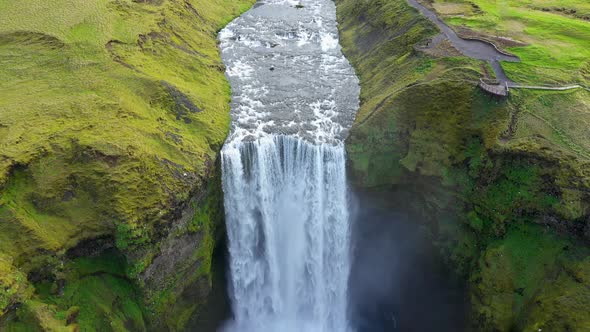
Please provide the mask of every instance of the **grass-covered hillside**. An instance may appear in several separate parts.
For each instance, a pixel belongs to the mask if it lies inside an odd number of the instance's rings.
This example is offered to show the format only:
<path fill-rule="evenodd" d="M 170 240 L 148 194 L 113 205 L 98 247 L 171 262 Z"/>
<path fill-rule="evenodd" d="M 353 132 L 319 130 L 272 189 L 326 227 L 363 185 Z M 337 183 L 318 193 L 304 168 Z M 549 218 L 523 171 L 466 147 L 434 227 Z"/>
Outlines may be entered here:
<path fill-rule="evenodd" d="M 216 44 L 216 31 L 251 5 L 254 0 L 26 0 L 20 1 L 0 0 L 0 330 L 88 330 L 99 325 L 105 330 L 142 330 L 149 324 L 171 329 L 180 328 L 195 311 L 209 288 L 210 260 L 220 210 L 215 160 L 229 127 L 229 88 Z M 190 301 L 182 303 L 183 293 L 190 292 Z"/>
<path fill-rule="evenodd" d="M 402 210 L 411 205 L 410 211 L 429 221 L 432 237 L 453 269 L 468 282 L 471 305 L 470 322 L 473 328 L 480 331 L 590 331 L 590 278 L 590 151 L 588 126 L 590 122 L 590 92 L 582 89 L 558 92 L 514 89 L 506 100 L 488 96 L 476 87 L 478 78 L 491 75 L 491 69 L 484 63 L 463 57 L 444 41 L 433 48 L 429 42 L 439 31 L 404 1 L 380 0 L 357 1 L 339 0 L 337 4 L 344 52 L 356 69 L 361 81 L 361 108 L 347 143 L 351 175 L 358 187 L 391 192 L 390 208 Z M 493 41 L 504 35 L 519 41 L 499 45 L 520 56 L 523 61 L 504 67 L 512 79 L 528 83 L 571 83 L 586 80 L 588 24 L 584 19 L 557 11 L 535 10 L 532 3 L 519 0 L 495 1 L 476 0 L 471 2 L 436 1 L 431 5 L 439 10 L 454 11 L 450 24 L 469 23 L 472 33 Z M 521 21 L 521 34 L 504 34 L 511 14 L 513 23 Z M 561 32 L 554 36 L 540 33 L 549 22 Z M 582 2 L 567 1 L 581 12 L 585 7 Z M 538 82 L 539 72 L 546 80 Z"/>
<path fill-rule="evenodd" d="M 466 36 L 479 36 L 492 40 L 500 46 L 521 58 L 522 63 L 504 63 L 507 73 L 513 81 L 537 84 L 549 84 L 580 83 L 590 86 L 590 48 L 587 44 L 590 40 L 590 3 L 585 0 L 509 0 L 502 1 L 490 0 L 424 0 L 424 4 L 428 5 L 435 10 L 444 21 L 448 23 L 458 32 Z"/>

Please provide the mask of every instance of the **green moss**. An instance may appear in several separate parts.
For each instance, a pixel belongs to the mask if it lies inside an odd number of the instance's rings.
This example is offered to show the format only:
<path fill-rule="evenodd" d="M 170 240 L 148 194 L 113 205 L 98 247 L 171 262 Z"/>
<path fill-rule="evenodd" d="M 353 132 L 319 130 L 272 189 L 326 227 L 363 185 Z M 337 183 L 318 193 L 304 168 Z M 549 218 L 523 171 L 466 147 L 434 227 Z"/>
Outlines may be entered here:
<path fill-rule="evenodd" d="M 116 231 L 117 247 L 124 250 L 132 246 L 139 246 L 144 245 L 148 243 L 150 238 L 150 234 L 148 234 L 148 230 L 140 225 L 126 224 L 119 224 Z"/>
<path fill-rule="evenodd" d="M 506 99 L 496 99 L 480 92 L 476 86 L 478 78 L 490 69 L 476 61 L 460 57 L 436 57 L 420 51 L 419 45 L 425 45 L 436 32 L 432 26 L 404 1 L 365 1 L 337 0 L 343 50 L 357 71 L 361 82 L 361 108 L 346 144 L 352 179 L 357 186 L 392 192 L 392 201 L 388 205 L 408 210 L 428 222 L 433 238 L 452 270 L 469 281 L 473 329 L 484 331 L 587 330 L 588 326 L 585 299 L 588 288 L 573 275 L 584 275 L 586 244 L 577 242 L 577 238 L 587 238 L 587 222 L 590 211 L 590 164 L 587 134 L 590 106 L 587 91 L 557 92 L 515 91 Z M 487 3 L 483 0 L 472 2 L 454 1 L 432 2 L 439 9 L 449 10 L 461 2 L 461 13 L 471 13 L 456 20 L 483 20 L 497 8 L 471 6 Z M 581 64 L 579 56 L 574 67 L 568 61 L 561 67 L 553 60 L 548 76 L 557 81 L 573 73 L 571 69 Z M 502 26 L 497 17 L 478 28 L 490 31 Z M 508 72 L 529 65 L 531 58 L 507 68 Z M 527 24 L 535 25 L 536 16 L 526 17 Z M 528 79 L 533 72 L 525 68 L 522 72 Z M 560 57 L 576 57 L 578 50 Z M 578 47 L 584 39 L 574 40 Z M 539 62 L 548 60 L 540 55 Z M 558 296 L 569 293 L 571 298 Z"/>
<path fill-rule="evenodd" d="M 216 40 L 218 30 L 253 4 L 254 0 L 169 0 L 155 1 L 107 0 L 98 2 L 53 0 L 48 2 L 34 0 L 18 3 L 0 1 L 0 91 L 0 241 L 2 284 L 10 290 L 0 296 L 0 313 L 12 316 L 14 304 L 42 300 L 56 307 L 55 315 L 32 315 L 40 319 L 64 321 L 70 307 L 79 306 L 79 326 L 83 330 L 94 324 L 106 330 L 143 329 L 148 320 L 142 308 L 147 291 L 137 279 L 159 253 L 161 241 L 172 233 L 180 238 L 184 233 L 201 232 L 210 236 L 219 220 L 209 211 L 194 210 L 196 223 L 190 228 L 177 228 L 179 214 L 196 195 L 203 192 L 215 173 L 215 159 L 228 131 L 230 90 L 225 78 Z M 92 259 L 70 268 L 65 253 L 83 241 L 106 236 L 111 238 L 127 260 L 122 271 L 118 260 L 110 263 Z M 67 281 L 64 298 L 54 297 L 57 279 Z M 199 254 L 206 266 L 213 245 L 207 240 Z M 27 274 L 46 277 L 33 287 L 26 279 Z M 175 297 L 186 284 L 180 282 Z M 92 313 L 90 306 L 100 308 Z"/>
<path fill-rule="evenodd" d="M 509 264 L 508 258 L 504 252 L 500 249 L 494 248 L 483 253 L 481 259 L 481 264 L 486 267 L 482 272 L 483 276 L 476 284 L 476 289 L 471 291 L 472 299 L 471 299 L 473 314 L 476 320 L 475 324 L 481 331 L 506 331 L 510 330 L 512 323 L 512 314 L 513 300 L 515 289 Z"/>
<path fill-rule="evenodd" d="M 83 330 L 92 330 L 99 326 L 104 330 L 114 329 L 119 331 L 130 330 L 145 330 L 146 326 L 142 301 L 141 293 L 135 284 L 126 277 L 126 259 L 116 251 L 110 250 L 94 258 L 82 257 L 75 260 L 71 265 L 66 267 L 67 275 L 66 285 L 63 290 L 63 295 L 56 296 L 52 295 L 58 306 L 63 312 L 64 319 L 68 318 L 74 322 Z"/>
<path fill-rule="evenodd" d="M 590 28 L 587 23 L 590 18 L 588 2 L 581 0 L 555 1 L 535 0 L 508 0 L 501 3 L 490 0 L 474 0 L 470 1 L 458 0 L 436 0 L 433 5 L 446 21 L 456 28 L 467 27 L 492 38 L 499 36 L 507 37 L 520 42 L 522 45 L 507 43 L 508 50 L 521 57 L 522 63 L 504 63 L 509 78 L 519 82 L 534 83 L 566 83 L 579 82 L 587 84 L 590 77 L 585 71 L 589 64 L 590 54 L 585 42 L 590 38 Z M 454 6 L 465 3 L 478 8 L 474 11 L 453 12 L 448 10 Z"/>
<path fill-rule="evenodd" d="M 467 214 L 468 223 L 471 228 L 475 231 L 477 232 L 481 232 L 484 228 L 485 222 L 480 218 L 479 217 L 475 211 L 472 211 Z"/>
<path fill-rule="evenodd" d="M 10 257 L 0 253 L 0 313 L 6 313 L 12 305 L 19 303 L 30 296 L 31 291 L 30 287 L 27 283 L 25 274 L 14 266 Z"/>
<path fill-rule="evenodd" d="M 112 250 L 107 250 L 100 255 L 95 257 L 87 257 L 83 256 L 73 261 L 71 268 L 75 273 L 71 273 L 70 276 L 79 278 L 100 273 L 104 273 L 124 278 L 126 275 L 126 268 L 127 262 L 125 257 L 116 251 Z"/>
<path fill-rule="evenodd" d="M 40 331 L 63 332 L 71 332 L 76 330 L 76 325 L 66 326 L 65 321 L 55 317 L 56 313 L 56 308 L 52 305 L 48 305 L 39 301 L 29 300 L 21 305 L 16 312 L 16 315 L 10 320 L 4 322 L 0 322 L 0 327 L 4 330 L 12 332 L 25 332 Z"/>
<path fill-rule="evenodd" d="M 193 200 L 190 204 L 190 217 L 182 228 L 176 230 L 175 237 L 186 238 L 198 244 L 174 271 L 170 271 L 170 278 L 164 281 L 159 282 L 158 289 L 146 295 L 147 303 L 147 308 L 157 320 L 155 324 L 161 328 L 172 330 L 180 330 L 192 319 L 197 315 L 203 307 L 212 282 L 212 258 L 215 247 L 222 235 L 223 219 L 223 198 L 221 188 L 221 172 L 216 172 L 206 189 L 198 199 Z"/>
<path fill-rule="evenodd" d="M 108 250 L 97 256 L 93 257 L 82 257 L 66 262 L 61 273 L 66 279 L 54 279 L 56 276 L 37 282 L 34 299 L 23 301 L 23 305 L 16 311 L 16 315 L 3 323 L 7 331 L 29 331 L 33 330 L 56 331 L 73 331 L 77 329 L 82 331 L 105 330 L 125 331 L 129 330 L 140 331 L 146 329 L 140 290 L 125 276 L 126 262 L 124 256 L 115 250 Z"/>
<path fill-rule="evenodd" d="M 472 284 L 474 288 L 473 298 L 474 311 L 478 319 L 478 326 L 485 330 L 506 330 L 511 329 L 533 331 L 540 328 L 544 330 L 584 330 L 590 320 L 582 313 L 587 304 L 583 301 L 589 290 L 583 285 L 586 262 L 579 259 L 587 256 L 587 249 L 577 248 L 568 240 L 536 226 L 520 225 L 509 230 L 505 238 L 493 241 L 482 255 L 477 271 L 474 275 Z M 549 317 L 549 312 L 555 315 Z"/>
<path fill-rule="evenodd" d="M 223 194 L 221 188 L 221 175 L 219 170 L 207 187 L 207 194 L 202 201 L 192 203 L 195 212 L 187 226 L 187 230 L 192 233 L 199 232 L 203 232 L 211 235 L 212 239 L 219 236 L 223 218 L 224 218 L 223 199 Z M 207 249 L 211 250 L 214 248 L 209 248 Z"/>
<path fill-rule="evenodd" d="M 77 318 L 77 321 L 82 330 L 109 330 L 122 331 L 129 330 L 138 331 L 145 330 L 145 325 L 141 305 L 141 300 L 131 284 L 126 280 L 110 275 L 102 275 L 100 276 L 89 276 L 70 284 L 65 288 L 63 302 L 69 304 L 74 304 L 80 307 L 80 312 Z"/>
<path fill-rule="evenodd" d="M 464 199 L 469 201 L 476 206 L 476 211 L 498 224 L 519 220 L 529 214 L 542 213 L 547 213 L 559 204 L 559 197 L 550 193 L 552 183 L 544 183 L 540 175 L 540 168 L 528 160 L 509 159 L 497 164 L 492 164 L 489 170 L 479 170 L 474 177 L 469 180 L 474 182 L 468 184 L 463 191 Z M 501 225 L 495 225 L 497 230 Z"/>
<path fill-rule="evenodd" d="M 537 331 L 540 329 L 544 331 L 560 330 L 567 331 L 584 331 L 590 329 L 590 320 L 586 312 L 579 308 L 587 308 L 590 304 L 590 291 L 587 286 L 589 281 L 590 263 L 587 252 L 582 255 L 586 258 L 574 257 L 568 257 L 560 261 L 562 265 L 562 269 L 547 280 L 544 287 L 539 287 L 539 293 L 536 295 L 529 315 L 521 321 L 522 331 Z"/>
<path fill-rule="evenodd" d="M 477 262 L 480 252 L 477 233 L 458 221 L 456 215 L 448 215 L 441 215 L 439 219 L 439 233 L 437 237 L 436 244 L 440 248 L 442 255 L 455 275 L 466 278 L 470 274 Z"/>

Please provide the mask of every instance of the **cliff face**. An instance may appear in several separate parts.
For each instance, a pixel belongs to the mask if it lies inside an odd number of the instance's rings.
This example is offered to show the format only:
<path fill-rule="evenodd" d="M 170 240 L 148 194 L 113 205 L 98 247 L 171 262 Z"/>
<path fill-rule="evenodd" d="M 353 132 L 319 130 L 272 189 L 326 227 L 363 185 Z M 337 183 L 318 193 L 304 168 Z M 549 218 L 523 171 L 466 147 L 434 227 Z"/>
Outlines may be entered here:
<path fill-rule="evenodd" d="M 229 127 L 229 91 L 216 43 L 216 31 L 253 4 L 254 0 L 164 0 L 144 1 L 120 0 L 92 2 L 55 0 L 48 1 L 4 2 L 0 7 L 0 212 L 0 330 L 63 330 L 90 329 L 109 330 L 180 329 L 198 310 L 210 288 L 211 255 L 221 225 L 222 203 L 216 158 Z"/>
<path fill-rule="evenodd" d="M 590 94 L 583 90 L 564 92 L 513 91 L 508 100 L 497 99 L 479 92 L 475 82 L 492 71 L 486 64 L 460 56 L 449 44 L 431 42 L 438 30 L 403 1 L 369 0 L 365 1 L 339 0 L 337 4 L 343 48 L 361 80 L 361 108 L 347 143 L 351 177 L 356 186 L 369 190 L 388 191 L 391 196 L 389 208 L 415 213 L 428 221 L 433 239 L 457 274 L 468 280 L 472 311 L 470 317 L 471 325 L 483 331 L 525 330 L 584 330 L 590 326 L 590 319 L 586 314 L 589 303 L 590 177 L 590 147 L 582 134 L 590 118 L 589 106 Z"/>

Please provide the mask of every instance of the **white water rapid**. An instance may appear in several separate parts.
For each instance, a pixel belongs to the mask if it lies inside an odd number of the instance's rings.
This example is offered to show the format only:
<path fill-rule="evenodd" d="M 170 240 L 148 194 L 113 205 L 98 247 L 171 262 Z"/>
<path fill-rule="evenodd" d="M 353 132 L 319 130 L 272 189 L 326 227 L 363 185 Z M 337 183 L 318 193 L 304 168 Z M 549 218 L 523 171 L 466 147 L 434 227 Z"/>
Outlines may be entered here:
<path fill-rule="evenodd" d="M 359 81 L 339 48 L 334 3 L 330 0 L 270 0 L 262 2 L 230 24 L 220 34 L 222 54 L 232 88 L 232 128 L 222 152 L 223 181 L 230 260 L 230 290 L 234 319 L 226 330 L 244 332 L 350 332 L 347 316 L 347 286 L 350 269 L 350 230 L 345 165 L 344 139 L 358 109 Z"/>

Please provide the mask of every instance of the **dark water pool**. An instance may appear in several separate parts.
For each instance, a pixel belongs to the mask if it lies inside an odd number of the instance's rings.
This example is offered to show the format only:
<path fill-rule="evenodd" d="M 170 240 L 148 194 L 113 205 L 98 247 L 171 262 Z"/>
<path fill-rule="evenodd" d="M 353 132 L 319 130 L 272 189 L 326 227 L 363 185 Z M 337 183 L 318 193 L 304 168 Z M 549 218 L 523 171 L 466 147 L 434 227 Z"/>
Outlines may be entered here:
<path fill-rule="evenodd" d="M 466 307 L 464 287 L 461 282 L 454 280 L 445 268 L 424 227 L 404 214 L 395 212 L 391 206 L 385 209 L 377 206 L 368 198 L 358 200 L 354 225 L 354 260 L 349 285 L 351 318 L 357 332 L 372 332 L 389 331 L 420 332 L 435 331 L 440 332 L 451 331 L 455 332 L 464 330 L 465 314 Z"/>

